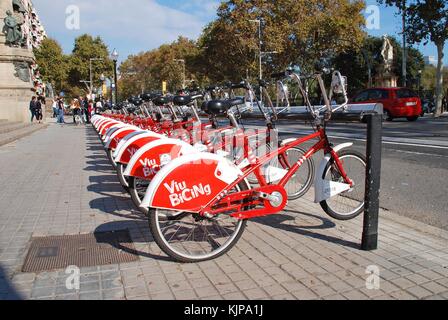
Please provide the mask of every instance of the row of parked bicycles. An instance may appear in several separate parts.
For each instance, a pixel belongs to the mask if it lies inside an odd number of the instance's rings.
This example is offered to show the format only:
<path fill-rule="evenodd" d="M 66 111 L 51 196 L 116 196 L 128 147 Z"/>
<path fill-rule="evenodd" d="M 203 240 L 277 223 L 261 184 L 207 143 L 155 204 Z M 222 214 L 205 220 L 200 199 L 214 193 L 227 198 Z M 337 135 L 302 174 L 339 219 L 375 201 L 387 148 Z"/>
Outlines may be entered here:
<path fill-rule="evenodd" d="M 334 147 L 325 131 L 333 112 L 347 105 L 346 79 L 338 71 L 334 71 L 328 93 L 321 73 L 304 74 L 297 68 L 273 75 L 271 83 L 259 81 L 257 93 L 248 81 L 222 86 L 211 86 L 206 89 L 175 96 L 146 93 L 91 119 L 97 131 L 120 182 L 140 211 L 148 217 L 150 229 L 156 242 L 167 255 L 180 262 L 196 262 L 213 259 L 225 253 L 238 242 L 249 219 L 281 213 L 288 203 L 305 195 L 314 184 L 315 200 L 329 216 L 343 221 L 354 218 L 364 211 L 364 198 L 366 158 L 361 153 L 349 149 L 353 144 L 348 142 Z M 303 98 L 311 118 L 312 134 L 280 140 L 276 126 L 279 113 L 289 111 L 289 103 L 285 90 L 291 84 L 295 85 Z M 243 117 L 248 114 L 256 115 L 265 121 L 265 128 L 245 128 Z M 324 106 L 311 105 L 309 94 L 312 84 L 318 88 L 323 98 Z M 276 105 L 271 101 L 269 86 L 276 85 L 277 99 Z M 344 101 L 336 108 L 329 103 L 338 95 Z M 315 159 L 321 158 L 316 166 Z"/>

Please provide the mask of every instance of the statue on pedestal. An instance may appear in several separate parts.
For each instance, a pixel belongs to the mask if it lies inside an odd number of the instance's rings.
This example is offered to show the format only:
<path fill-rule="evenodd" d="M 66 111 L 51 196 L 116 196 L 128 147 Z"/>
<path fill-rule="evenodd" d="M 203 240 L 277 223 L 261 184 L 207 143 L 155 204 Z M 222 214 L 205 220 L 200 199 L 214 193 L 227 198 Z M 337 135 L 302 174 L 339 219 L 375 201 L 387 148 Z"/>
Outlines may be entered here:
<path fill-rule="evenodd" d="M 392 66 L 394 57 L 393 51 L 393 47 L 390 41 L 386 35 L 384 35 L 383 38 L 383 44 L 381 52 L 381 56 L 383 57 L 383 63 L 384 71 L 389 74 L 392 70 Z"/>
<path fill-rule="evenodd" d="M 387 35 L 383 35 L 383 44 L 381 50 L 382 63 L 377 70 L 378 75 L 375 80 L 377 86 L 386 87 L 397 87 L 397 77 L 393 72 L 394 53 L 394 49 L 392 44 Z"/>
<path fill-rule="evenodd" d="M 16 46 L 21 46 L 23 41 L 23 36 L 22 34 L 20 21 L 18 21 L 16 17 L 13 16 L 12 12 L 9 10 L 5 12 L 7 16 L 4 18 L 4 22 L 3 33 L 5 34 L 6 38 L 6 43 L 7 45 Z"/>

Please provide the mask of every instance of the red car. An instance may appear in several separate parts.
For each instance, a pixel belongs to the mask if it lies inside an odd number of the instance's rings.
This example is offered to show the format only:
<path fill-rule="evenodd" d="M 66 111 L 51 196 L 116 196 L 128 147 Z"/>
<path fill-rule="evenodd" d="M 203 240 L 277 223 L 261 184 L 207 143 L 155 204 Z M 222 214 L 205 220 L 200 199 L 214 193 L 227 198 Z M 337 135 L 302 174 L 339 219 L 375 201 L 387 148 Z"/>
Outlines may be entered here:
<path fill-rule="evenodd" d="M 406 88 L 371 88 L 359 92 L 352 100 L 352 104 L 365 103 L 383 103 L 383 108 L 384 120 L 391 121 L 395 118 L 407 118 L 408 121 L 416 121 L 422 113 L 422 107 L 421 100 L 415 92 Z"/>

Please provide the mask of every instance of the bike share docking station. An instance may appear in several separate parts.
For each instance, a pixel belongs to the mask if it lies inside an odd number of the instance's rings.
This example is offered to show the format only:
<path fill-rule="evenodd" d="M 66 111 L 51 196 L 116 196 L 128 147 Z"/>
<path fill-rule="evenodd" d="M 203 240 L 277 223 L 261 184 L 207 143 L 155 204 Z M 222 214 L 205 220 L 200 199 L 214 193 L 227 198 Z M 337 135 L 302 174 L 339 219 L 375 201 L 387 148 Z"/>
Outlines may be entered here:
<path fill-rule="evenodd" d="M 382 129 L 383 115 L 382 117 L 383 108 L 382 104 L 349 105 L 346 111 L 340 111 L 332 114 L 332 122 L 367 122 L 366 147 L 366 156 L 367 160 L 366 167 L 365 205 L 364 212 L 361 250 L 369 251 L 376 250 L 378 246 L 379 204 L 381 173 L 382 149 Z M 312 121 L 312 116 L 306 111 L 306 107 L 291 107 L 290 112 L 278 115 L 279 120 L 293 120 Z M 253 112 L 252 114 L 246 114 L 244 118 L 262 118 Z"/>

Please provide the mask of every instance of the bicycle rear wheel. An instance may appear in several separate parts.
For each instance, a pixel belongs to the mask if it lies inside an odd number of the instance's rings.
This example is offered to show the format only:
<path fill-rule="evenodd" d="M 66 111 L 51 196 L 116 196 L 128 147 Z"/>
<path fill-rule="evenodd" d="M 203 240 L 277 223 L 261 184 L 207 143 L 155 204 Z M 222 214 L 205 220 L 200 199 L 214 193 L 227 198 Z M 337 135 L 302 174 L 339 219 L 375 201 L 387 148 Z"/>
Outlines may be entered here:
<path fill-rule="evenodd" d="M 197 214 L 170 211 L 159 209 L 149 209 L 149 223 L 151 231 L 155 241 L 165 254 L 177 261 L 187 263 L 191 263 L 210 260 L 218 257 L 229 251 L 236 243 L 240 238 L 246 226 L 246 220 L 239 220 L 225 213 L 221 214 L 213 219 L 208 219 Z M 235 192 L 249 189 L 249 187 L 246 183 L 242 182 L 235 188 Z"/>
<path fill-rule="evenodd" d="M 288 200 L 294 200 L 298 199 L 307 193 L 311 187 L 315 176 L 315 167 L 313 158 L 308 158 L 301 166 L 284 187 L 288 196 Z M 307 152 L 297 146 L 289 149 L 285 154 L 289 166 L 292 166 L 302 159 Z M 269 166 L 273 166 L 280 169 L 289 170 L 279 158 L 273 163 L 269 163 L 262 167 L 262 173 L 264 174 Z M 258 181 L 254 173 L 248 176 L 248 179 L 251 184 L 258 184 Z"/>
<path fill-rule="evenodd" d="M 301 197 L 307 193 L 311 187 L 314 179 L 315 173 L 315 167 L 313 159 L 309 158 L 303 163 L 294 175 L 293 175 L 285 186 L 286 191 L 288 196 L 288 200 L 295 200 Z M 304 157 L 306 153 L 303 149 L 296 147 L 290 149 L 285 153 L 287 158 L 288 163 L 291 167 L 298 162 Z M 288 170 L 283 165 L 282 168 Z"/>
<path fill-rule="evenodd" d="M 352 188 L 327 200 L 322 201 L 320 204 L 324 211 L 330 216 L 338 220 L 349 220 L 355 218 L 364 211 L 365 180 L 366 168 L 366 157 L 359 152 L 347 150 L 338 154 L 340 160 L 347 175 L 354 183 Z M 323 179 L 343 183 L 344 180 L 333 160 L 331 161 L 326 168 Z"/>

